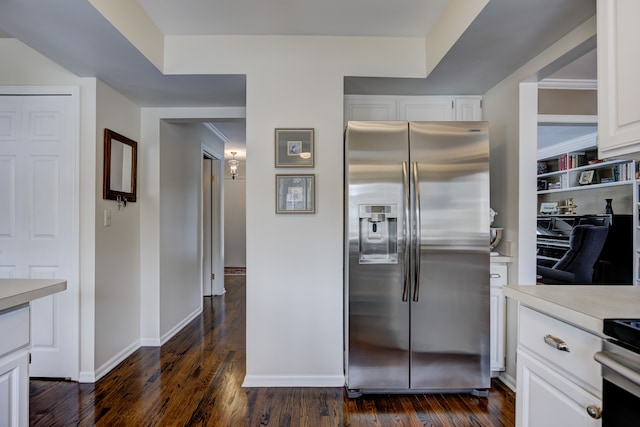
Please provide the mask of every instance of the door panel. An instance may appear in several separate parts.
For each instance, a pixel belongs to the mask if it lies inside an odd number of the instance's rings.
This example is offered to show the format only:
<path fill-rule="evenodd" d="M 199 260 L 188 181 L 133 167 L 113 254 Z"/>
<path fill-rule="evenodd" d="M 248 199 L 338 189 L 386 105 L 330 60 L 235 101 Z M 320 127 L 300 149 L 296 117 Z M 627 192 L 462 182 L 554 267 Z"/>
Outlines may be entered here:
<path fill-rule="evenodd" d="M 347 277 L 347 386 L 352 389 L 408 389 L 409 332 L 408 301 L 403 301 L 404 243 L 403 163 L 407 160 L 407 142 L 408 130 L 406 122 L 350 122 L 346 134 L 346 188 L 348 211 L 345 219 L 348 242 Z M 398 218 L 391 219 L 385 214 L 370 219 L 361 219 L 363 208 L 369 206 L 386 206 L 395 210 Z M 377 234 L 385 232 L 395 234 L 394 241 L 397 251 L 397 260 L 384 252 L 384 239 Z"/>
<path fill-rule="evenodd" d="M 488 140 L 486 124 L 456 122 L 452 123 L 410 123 L 410 139 L 412 171 L 416 193 L 412 208 L 419 233 L 419 282 L 416 286 L 411 311 L 411 344 L 412 348 L 411 387 L 418 389 L 457 389 L 488 388 L 490 384 L 489 351 L 489 201 Z"/>
<path fill-rule="evenodd" d="M 9 202 L 0 209 L 0 273 L 1 277 L 56 278 L 66 279 L 68 288 L 65 292 L 37 300 L 32 303 L 32 363 L 29 370 L 32 376 L 44 376 L 78 378 L 78 296 L 74 254 L 78 254 L 74 221 L 78 221 L 73 209 L 77 204 L 77 190 L 74 185 L 75 166 L 72 108 L 72 96 L 0 96 L 0 175 L 3 179 L 0 185 L 0 195 Z"/>

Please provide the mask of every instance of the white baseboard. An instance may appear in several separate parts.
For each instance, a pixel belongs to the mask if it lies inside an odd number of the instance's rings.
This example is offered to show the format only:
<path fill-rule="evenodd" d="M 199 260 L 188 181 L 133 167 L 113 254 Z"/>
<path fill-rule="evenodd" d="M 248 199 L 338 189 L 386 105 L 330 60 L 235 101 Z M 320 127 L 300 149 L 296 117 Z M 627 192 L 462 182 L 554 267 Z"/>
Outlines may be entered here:
<path fill-rule="evenodd" d="M 141 347 L 140 341 L 135 341 L 114 356 L 93 372 L 88 371 L 80 372 L 78 380 L 81 383 L 94 383 L 104 376 L 134 352 Z"/>
<path fill-rule="evenodd" d="M 163 335 L 160 339 L 160 345 L 164 344 L 168 341 L 174 336 L 189 323 L 194 319 L 199 316 L 200 316 L 203 310 L 201 304 L 196 310 L 189 315 L 179 323 Z"/>
<path fill-rule="evenodd" d="M 242 387 L 343 387 L 345 383 L 345 379 L 343 375 L 311 376 L 292 376 L 287 375 L 283 376 L 261 375 L 246 375 Z"/>
<path fill-rule="evenodd" d="M 515 393 L 516 391 L 516 382 L 515 378 L 514 378 L 506 373 L 507 372 L 501 372 L 498 378 L 508 387 Z"/>
<path fill-rule="evenodd" d="M 202 305 L 184 319 L 170 330 L 162 336 L 158 338 L 141 338 L 140 342 L 142 347 L 160 347 L 174 336 L 183 328 L 195 318 L 201 315 L 202 311 Z"/>

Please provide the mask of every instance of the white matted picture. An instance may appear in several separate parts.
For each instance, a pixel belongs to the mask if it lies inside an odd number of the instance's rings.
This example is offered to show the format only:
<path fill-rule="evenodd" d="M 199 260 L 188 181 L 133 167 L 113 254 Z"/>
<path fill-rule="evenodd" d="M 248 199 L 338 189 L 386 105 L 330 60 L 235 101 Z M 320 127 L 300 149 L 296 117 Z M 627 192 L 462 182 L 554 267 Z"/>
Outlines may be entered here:
<path fill-rule="evenodd" d="M 315 175 L 310 174 L 308 175 L 276 175 L 276 213 L 315 213 Z"/>
<path fill-rule="evenodd" d="M 314 128 L 277 128 L 275 131 L 275 167 L 294 167 L 299 168 L 310 167 L 314 167 Z"/>
<path fill-rule="evenodd" d="M 579 184 L 582 185 L 587 185 L 592 183 L 593 178 L 594 174 L 594 170 L 587 170 L 589 171 L 585 171 L 581 172 L 579 180 Z"/>
<path fill-rule="evenodd" d="M 540 213 L 543 214 L 553 214 L 558 212 L 558 202 L 542 202 L 540 206 Z"/>

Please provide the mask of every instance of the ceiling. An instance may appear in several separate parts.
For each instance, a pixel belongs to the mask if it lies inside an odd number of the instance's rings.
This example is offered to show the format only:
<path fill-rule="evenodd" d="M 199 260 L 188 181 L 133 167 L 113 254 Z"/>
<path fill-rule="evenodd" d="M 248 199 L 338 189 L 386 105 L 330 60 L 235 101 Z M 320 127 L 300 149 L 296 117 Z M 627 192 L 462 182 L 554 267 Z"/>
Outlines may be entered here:
<path fill-rule="evenodd" d="M 244 75 L 163 75 L 86 0 L 5 0 L 0 3 L 0 35 L 15 37 L 80 77 L 96 77 L 143 107 L 201 107 L 226 107 L 245 106 L 246 88 Z M 446 5 L 447 0 L 207 0 L 137 0 L 164 34 L 223 35 L 309 35 L 423 37 Z M 482 94 L 574 28 L 595 14 L 595 0 L 490 0 L 488 4 L 430 75 L 422 79 L 394 79 L 371 76 L 354 76 L 345 78 L 345 94 L 435 95 L 440 94 Z M 244 122 L 219 122 L 213 124 L 227 137 L 229 147 L 244 144 Z"/>

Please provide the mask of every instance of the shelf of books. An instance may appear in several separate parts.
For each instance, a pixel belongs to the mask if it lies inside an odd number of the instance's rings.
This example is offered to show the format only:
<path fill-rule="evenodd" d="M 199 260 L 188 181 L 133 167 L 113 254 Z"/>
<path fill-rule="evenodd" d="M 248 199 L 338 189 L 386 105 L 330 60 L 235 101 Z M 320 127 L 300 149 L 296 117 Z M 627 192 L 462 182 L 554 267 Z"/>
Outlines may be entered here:
<path fill-rule="evenodd" d="M 595 159 L 589 159 L 586 155 L 569 153 L 554 159 L 543 160 L 538 162 L 537 189 L 539 194 L 543 194 L 562 191 L 570 191 L 590 189 L 590 188 L 633 184 L 636 179 L 636 162 L 628 160 L 619 160 L 603 161 Z"/>

